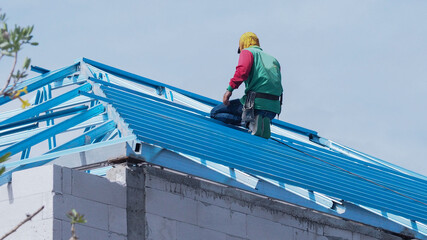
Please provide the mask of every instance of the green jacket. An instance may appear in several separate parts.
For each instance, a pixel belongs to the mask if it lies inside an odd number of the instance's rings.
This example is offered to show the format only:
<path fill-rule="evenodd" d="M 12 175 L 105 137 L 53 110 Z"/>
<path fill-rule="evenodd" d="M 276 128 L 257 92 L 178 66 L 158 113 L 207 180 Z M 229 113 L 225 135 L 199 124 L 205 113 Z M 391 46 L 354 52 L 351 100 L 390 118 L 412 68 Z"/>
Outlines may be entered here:
<path fill-rule="evenodd" d="M 252 46 L 245 49 L 250 51 L 254 57 L 254 61 L 248 78 L 245 82 L 245 94 L 240 100 L 243 105 L 244 105 L 246 99 L 246 95 L 249 91 L 253 91 L 259 93 L 265 93 L 274 95 L 279 96 L 282 94 L 283 90 L 281 83 L 281 79 L 280 66 L 279 62 L 273 57 L 268 54 L 263 52 L 261 48 L 257 46 Z M 255 98 L 254 109 L 265 110 L 270 111 L 279 114 L 281 111 L 280 100 L 272 100 L 260 98 Z"/>

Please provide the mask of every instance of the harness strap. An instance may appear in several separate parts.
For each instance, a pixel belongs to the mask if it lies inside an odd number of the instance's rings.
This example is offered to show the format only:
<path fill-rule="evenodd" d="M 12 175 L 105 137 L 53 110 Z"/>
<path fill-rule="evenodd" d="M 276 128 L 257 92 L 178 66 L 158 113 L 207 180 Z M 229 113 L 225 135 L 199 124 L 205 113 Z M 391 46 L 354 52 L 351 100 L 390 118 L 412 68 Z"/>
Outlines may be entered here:
<path fill-rule="evenodd" d="M 257 98 L 261 98 L 271 100 L 280 100 L 280 106 L 282 106 L 283 98 L 283 92 L 280 96 L 264 93 L 255 93 L 255 94 L 255 98 L 250 99 L 250 100 L 254 101 L 256 97 Z M 248 94 L 248 97 L 250 96 L 253 95 L 254 92 L 250 91 Z M 279 119 L 280 113 L 276 115 Z M 247 97 L 247 102 L 248 100 L 248 98 Z M 253 105 L 253 102 L 252 103 Z"/>
<path fill-rule="evenodd" d="M 271 100 L 278 100 L 282 97 L 280 96 L 275 95 L 264 93 L 258 93 L 257 91 L 256 96 L 256 98 L 261 98 Z"/>

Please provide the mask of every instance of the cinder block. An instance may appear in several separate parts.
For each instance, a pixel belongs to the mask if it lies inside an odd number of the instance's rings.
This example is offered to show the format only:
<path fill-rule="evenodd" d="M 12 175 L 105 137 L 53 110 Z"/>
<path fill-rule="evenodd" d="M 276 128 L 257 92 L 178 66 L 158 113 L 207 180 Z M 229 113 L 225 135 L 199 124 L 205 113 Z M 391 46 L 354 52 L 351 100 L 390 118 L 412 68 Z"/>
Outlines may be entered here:
<path fill-rule="evenodd" d="M 62 183 L 63 179 L 62 172 L 62 167 L 57 165 L 53 165 L 53 187 L 52 191 L 55 192 L 61 192 L 62 194 Z"/>
<path fill-rule="evenodd" d="M 254 207 L 257 206 L 257 201 L 249 202 L 245 201 L 241 199 L 233 198 L 229 197 L 227 200 L 227 202 L 232 210 L 247 214 L 253 214 L 252 212 Z"/>
<path fill-rule="evenodd" d="M 60 240 L 62 235 L 62 221 L 57 219 L 53 219 L 53 235 L 52 239 L 57 240 L 57 239 Z"/>
<path fill-rule="evenodd" d="M 314 240 L 330 240 L 330 239 L 324 236 L 317 235 L 316 239 Z"/>
<path fill-rule="evenodd" d="M 312 221 L 307 221 L 308 227 L 308 231 L 314 233 L 318 235 L 323 235 L 324 233 L 323 229 L 324 227 L 323 225 L 316 223 L 318 222 Z M 286 224 L 284 225 L 288 225 L 288 226 L 290 225 Z M 297 220 L 296 218 L 295 220 Z"/>
<path fill-rule="evenodd" d="M 208 240 L 226 240 L 227 237 L 226 234 L 208 229 L 202 228 L 194 225 L 181 222 L 177 222 L 177 240 L 201 240 L 199 239 Z"/>
<path fill-rule="evenodd" d="M 324 236 L 328 237 L 338 237 L 344 240 L 352 240 L 353 236 L 352 232 L 346 230 L 335 228 L 329 226 L 325 226 L 324 229 Z"/>
<path fill-rule="evenodd" d="M 203 239 L 201 230 L 198 226 L 185 223 L 181 222 L 177 222 L 176 225 L 176 229 L 177 235 L 176 239 L 179 240 L 198 240 Z"/>
<path fill-rule="evenodd" d="M 219 186 L 213 185 L 216 187 L 212 187 L 207 189 L 204 188 L 192 190 L 196 193 L 194 195 L 196 200 L 201 201 L 225 208 L 231 208 L 231 203 L 235 201 L 235 199 L 230 197 L 230 196 L 224 194 L 220 191 L 216 191 Z M 204 186 L 208 186 L 210 185 L 202 184 L 200 185 Z"/>
<path fill-rule="evenodd" d="M 253 216 L 247 215 L 247 237 L 252 240 L 265 239 L 273 240 L 278 239 L 293 239 L 294 235 L 294 229 L 290 227 L 282 225 L 276 222 L 269 221 L 265 219 Z"/>
<path fill-rule="evenodd" d="M 126 235 L 127 233 L 127 222 L 126 209 L 124 208 L 120 208 L 113 206 L 109 206 L 109 217 L 108 215 L 109 221 L 109 230 L 112 232 L 119 234 Z"/>
<path fill-rule="evenodd" d="M 152 214 L 147 213 L 146 216 L 146 237 L 149 239 L 163 240 L 176 239 L 177 230 L 176 221 Z"/>
<path fill-rule="evenodd" d="M 361 240 L 361 235 L 358 233 L 353 232 L 352 235 L 352 240 Z"/>
<path fill-rule="evenodd" d="M 378 236 L 372 237 L 374 236 L 369 236 L 362 234 L 353 233 L 353 239 L 351 240 L 374 240 L 378 239 L 385 240 L 403 240 L 403 238 L 397 236 L 382 232 L 383 233 L 379 233 Z M 359 235 L 359 237 L 356 236 Z"/>
<path fill-rule="evenodd" d="M 201 229 L 201 236 L 204 236 L 200 239 L 207 240 L 226 240 L 227 236 L 227 235 L 221 232 L 215 231 L 210 229 L 202 228 Z"/>
<path fill-rule="evenodd" d="M 79 213 L 84 215 L 87 222 L 84 226 L 92 227 L 103 230 L 108 231 L 108 220 L 109 222 L 108 213 L 109 215 L 108 205 L 98 202 L 92 201 L 77 197 L 69 195 L 54 195 L 54 218 L 57 219 L 69 222 L 69 220 L 66 215 L 70 210 L 75 209 Z"/>
<path fill-rule="evenodd" d="M 314 222 L 309 222 L 308 220 L 299 218 L 282 212 L 277 211 L 277 212 L 272 213 L 272 220 L 280 223 L 284 225 L 299 229 L 305 231 L 310 229 L 309 225 L 310 227 L 311 225 L 312 232 L 316 233 L 318 233 L 313 231 L 319 231 L 319 235 L 323 234 L 323 227 L 320 225 Z M 302 210 L 301 208 L 301 211 L 311 211 L 309 210 Z"/>
<path fill-rule="evenodd" d="M 86 224 L 76 224 L 75 227 L 76 236 L 80 239 L 96 240 L 99 239 L 109 239 L 109 235 L 108 231 L 105 231 L 87 226 Z M 69 222 L 66 222 L 62 221 L 62 240 L 66 240 L 70 239 L 71 235 L 71 226 Z"/>
<path fill-rule="evenodd" d="M 146 212 L 158 215 L 164 217 L 193 224 L 197 224 L 197 202 L 191 199 L 173 194 L 168 192 L 165 192 L 149 188 L 146 188 Z"/>
<path fill-rule="evenodd" d="M 12 175 L 12 189 L 14 198 L 18 198 L 32 195 L 45 192 L 49 192 L 53 191 L 54 173 L 53 175 L 54 168 L 51 164 L 46 166 L 43 166 L 15 172 Z"/>
<path fill-rule="evenodd" d="M 378 239 L 370 236 L 364 235 L 360 235 L 360 238 L 358 239 L 363 240 L 376 240 Z M 390 240 L 390 238 L 387 238 L 385 239 Z M 357 240 L 353 238 L 352 240 Z"/>
<path fill-rule="evenodd" d="M 79 197 L 91 200 L 124 208 L 126 207 L 126 188 L 120 184 L 111 182 L 108 179 L 83 172 L 72 170 L 72 194 Z"/>
<path fill-rule="evenodd" d="M 147 175 L 146 178 L 145 182 L 146 186 L 147 187 L 158 190 L 168 192 L 173 192 L 176 194 L 181 194 L 182 192 L 180 189 L 182 184 L 178 184 L 174 182 L 169 181 L 161 177 L 153 175 Z M 183 176 L 182 176 L 183 178 L 185 177 Z"/>
<path fill-rule="evenodd" d="M 250 215 L 266 219 L 267 220 L 285 225 L 293 228 L 297 228 L 304 231 L 308 230 L 310 224 L 312 232 L 321 235 L 323 234 L 323 228 L 319 225 L 314 222 L 308 222 L 307 220 L 298 218 L 273 208 L 269 208 L 262 206 L 253 206 L 249 214 Z"/>
<path fill-rule="evenodd" d="M 212 182 L 208 181 L 201 181 L 200 184 L 200 188 L 201 188 L 210 192 L 222 195 L 229 195 L 227 194 L 229 190 L 230 189 L 232 189 L 237 190 L 233 187 L 230 188 L 223 184 L 219 183 Z M 232 194 L 228 196 L 235 196 Z M 241 191 L 240 190 L 238 194 L 240 194 Z M 234 193 L 236 193 L 235 191 Z"/>
<path fill-rule="evenodd" d="M 213 205 L 202 202 L 198 202 L 198 225 L 205 228 L 210 229 L 221 232 L 236 236 L 242 237 L 246 237 L 246 215 L 238 212 L 232 211 L 229 209 L 223 208 Z"/>
<path fill-rule="evenodd" d="M 146 182 L 147 187 L 167 192 L 169 192 L 189 198 L 193 199 L 197 201 L 202 201 L 206 202 L 223 207 L 229 207 L 229 204 L 226 204 L 222 199 L 228 197 L 221 193 L 220 187 L 217 186 L 218 193 L 210 190 L 212 188 L 202 188 L 203 182 L 199 181 L 199 183 L 196 187 L 195 184 L 189 184 L 188 186 L 182 182 L 189 182 L 197 181 L 199 180 L 189 179 L 184 176 L 175 176 L 174 180 L 181 180 L 183 181 L 174 182 L 168 181 L 171 179 L 167 179 L 157 176 L 147 175 Z M 205 186 L 216 186 L 211 183 Z"/>
<path fill-rule="evenodd" d="M 194 225 L 181 222 L 177 222 L 176 225 L 176 239 L 179 240 L 195 240 L 204 239 L 204 237 L 200 228 L 200 227 Z"/>
<path fill-rule="evenodd" d="M 127 236 L 123 235 L 121 235 L 114 233 L 110 233 L 109 236 L 109 240 L 127 240 Z"/>
<path fill-rule="evenodd" d="M 226 240 L 247 240 L 247 238 L 241 238 L 233 236 L 227 235 L 226 238 Z"/>
<path fill-rule="evenodd" d="M 69 168 L 63 167 L 62 170 L 62 193 L 65 194 L 71 194 L 72 178 L 71 169 Z"/>
<path fill-rule="evenodd" d="M 230 196 L 231 198 L 243 200 L 245 202 L 253 202 L 253 201 L 258 199 L 258 196 L 253 195 L 251 194 L 245 193 L 239 190 L 235 191 L 237 190 L 234 188 L 222 187 L 221 190 L 221 194 L 223 195 Z"/>
<path fill-rule="evenodd" d="M 323 238 L 323 239 L 328 240 L 324 236 L 318 235 L 314 233 L 308 231 L 304 231 L 299 229 L 294 228 L 294 240 L 319 240 Z"/>
<path fill-rule="evenodd" d="M 210 203 L 225 208 L 229 208 L 234 199 L 232 199 L 223 193 L 223 186 L 218 185 L 193 179 L 190 179 L 185 176 L 181 176 L 179 175 L 175 176 L 171 179 L 167 178 L 166 180 L 164 176 L 147 175 L 146 180 L 146 186 L 155 189 L 173 193 L 179 195 L 199 201 Z M 164 175 L 169 176 L 168 173 Z M 149 173 L 153 174 L 150 170 Z M 183 183 L 189 183 L 187 185 Z M 197 184 L 193 183 L 196 182 Z"/>

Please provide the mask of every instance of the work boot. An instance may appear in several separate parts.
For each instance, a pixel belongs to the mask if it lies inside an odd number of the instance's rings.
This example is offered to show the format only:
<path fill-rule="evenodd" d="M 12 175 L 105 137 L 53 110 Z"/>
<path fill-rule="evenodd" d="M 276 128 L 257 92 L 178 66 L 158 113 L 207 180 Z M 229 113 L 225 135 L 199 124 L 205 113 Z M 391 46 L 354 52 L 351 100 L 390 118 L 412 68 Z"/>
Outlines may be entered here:
<path fill-rule="evenodd" d="M 252 135 L 261 136 L 263 134 L 264 128 L 264 122 L 262 116 L 258 115 L 256 115 L 254 121 L 250 122 L 249 127 L 250 130 Z"/>
<path fill-rule="evenodd" d="M 264 117 L 263 120 L 263 126 L 264 128 L 263 133 L 261 137 L 266 138 L 264 139 L 269 139 L 271 136 L 271 128 L 270 130 L 271 123 L 269 118 L 268 117 Z"/>

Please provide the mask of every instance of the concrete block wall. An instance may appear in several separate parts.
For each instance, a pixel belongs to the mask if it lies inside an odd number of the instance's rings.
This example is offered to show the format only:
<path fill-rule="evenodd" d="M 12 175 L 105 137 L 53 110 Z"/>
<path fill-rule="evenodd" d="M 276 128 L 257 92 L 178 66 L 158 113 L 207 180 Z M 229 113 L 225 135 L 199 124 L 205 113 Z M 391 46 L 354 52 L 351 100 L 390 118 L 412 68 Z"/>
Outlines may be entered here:
<path fill-rule="evenodd" d="M 75 226 L 77 234 L 82 239 L 98 239 L 125 240 L 127 236 L 126 207 L 126 187 L 117 183 L 114 183 L 105 178 L 66 168 L 59 168 L 57 180 L 62 181 L 61 188 L 54 189 L 53 201 L 54 205 L 53 215 L 54 223 L 58 226 L 56 234 L 53 239 L 61 239 L 68 240 L 70 236 L 70 224 L 66 214 L 70 209 L 75 209 L 80 213 L 84 214 L 87 223 Z"/>
<path fill-rule="evenodd" d="M 45 207 L 41 213 L 22 227 L 8 239 L 61 239 L 68 240 L 70 236 L 70 223 L 65 214 L 73 208 L 84 215 L 88 223 L 76 226 L 77 234 L 81 239 L 126 240 L 254 240 L 372 240 L 376 239 L 401 240 L 400 237 L 376 228 L 314 211 L 284 202 L 277 201 L 237 189 L 152 166 L 145 165 L 141 167 L 116 166 L 104 178 L 57 166 L 44 166 L 15 173 L 11 184 L 0 186 L 0 208 L 3 215 L 0 219 L 0 237 L 24 219 L 27 213 L 32 213 L 42 206 Z"/>
<path fill-rule="evenodd" d="M 147 240 L 164 240 L 168 239 L 181 240 L 259 240 L 263 239 L 270 240 L 278 239 L 283 240 L 371 240 L 377 239 L 392 240 L 401 240 L 402 238 L 373 227 L 327 215 L 287 203 L 272 200 L 268 198 L 218 184 L 198 179 L 156 168 L 146 166 L 145 171 L 145 235 Z"/>
<path fill-rule="evenodd" d="M 125 240 L 127 236 L 126 209 L 126 187 L 116 183 L 112 183 L 108 179 L 88 174 L 83 172 L 60 167 L 55 165 L 50 165 L 26 170 L 14 173 L 12 177 L 12 183 L 0 187 L 0 208 L 3 216 L 0 220 L 0 235 L 3 235 L 25 219 L 27 213 L 32 213 L 44 205 L 42 212 L 21 227 L 7 239 L 56 239 L 68 240 L 71 235 L 71 226 L 66 214 L 72 208 L 85 215 L 87 223 L 76 225 L 76 232 L 80 239 L 98 239 Z"/>

